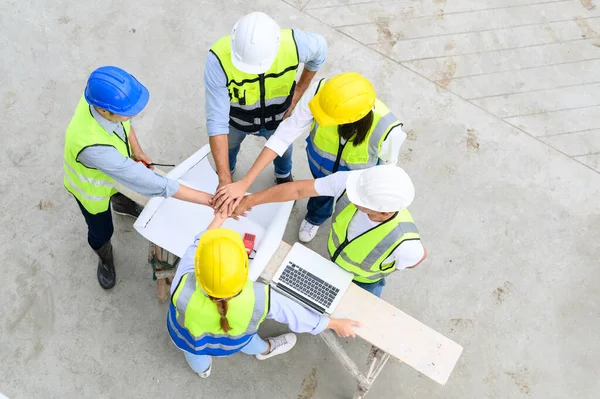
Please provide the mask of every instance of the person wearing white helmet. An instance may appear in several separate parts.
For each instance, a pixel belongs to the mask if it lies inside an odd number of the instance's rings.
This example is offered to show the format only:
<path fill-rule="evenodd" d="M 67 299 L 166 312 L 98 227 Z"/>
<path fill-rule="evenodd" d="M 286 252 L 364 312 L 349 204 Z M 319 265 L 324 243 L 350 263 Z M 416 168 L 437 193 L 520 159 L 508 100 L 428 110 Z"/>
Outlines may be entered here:
<path fill-rule="evenodd" d="M 311 80 L 324 63 L 327 55 L 327 44 L 323 36 L 295 29 L 281 29 L 275 21 L 262 12 L 253 12 L 241 18 L 234 26 L 231 35 L 220 38 L 210 49 L 204 71 L 205 95 L 205 110 L 210 147 L 215 161 L 220 186 L 233 182 L 232 177 L 241 143 L 248 134 L 269 138 L 284 118 L 292 111 L 299 99 L 310 85 Z M 273 160 L 277 184 L 292 181 L 292 145 L 284 153 Z M 300 62 L 305 65 L 298 82 L 295 81 Z"/>
<path fill-rule="evenodd" d="M 244 197 L 233 212 L 234 216 L 242 214 L 254 206 L 270 202 L 280 202 L 318 196 L 329 196 L 335 198 L 334 212 L 327 245 L 330 259 L 344 269 L 354 274 L 354 283 L 375 295 L 380 296 L 388 275 L 394 271 L 415 267 L 426 258 L 427 253 L 421 242 L 417 227 L 407 207 L 412 203 L 415 193 L 412 181 L 403 169 L 395 165 L 381 165 L 361 170 L 337 172 L 322 178 L 293 182 L 280 185 Z"/>

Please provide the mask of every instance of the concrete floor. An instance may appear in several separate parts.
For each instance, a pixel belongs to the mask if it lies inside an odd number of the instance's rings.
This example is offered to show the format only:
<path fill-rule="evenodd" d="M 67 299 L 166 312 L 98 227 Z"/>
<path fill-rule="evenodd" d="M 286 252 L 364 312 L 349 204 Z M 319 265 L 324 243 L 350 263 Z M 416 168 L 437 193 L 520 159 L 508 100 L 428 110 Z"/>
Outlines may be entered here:
<path fill-rule="evenodd" d="M 302 335 L 292 353 L 263 362 L 241 355 L 216 360 L 211 378 L 205 381 L 191 373 L 181 355 L 170 342 L 164 324 L 166 305 L 159 305 L 146 260 L 147 243 L 132 229 L 132 220 L 115 216 L 115 238 L 118 284 L 111 292 L 102 291 L 95 279 L 95 255 L 86 245 L 84 219 L 62 185 L 63 134 L 92 68 L 113 63 L 133 72 L 151 90 L 151 102 L 135 123 L 144 149 L 157 161 L 179 162 L 207 142 L 204 124 L 202 74 L 207 50 L 244 12 L 266 10 L 284 27 L 296 27 L 325 35 L 330 47 L 328 60 L 319 77 L 355 70 L 371 78 L 381 99 L 403 120 L 409 136 L 399 161 L 414 179 L 418 194 L 411 209 L 430 254 L 428 260 L 416 270 L 396 274 L 384 292 L 384 299 L 463 345 L 465 350 L 446 386 L 440 386 L 406 366 L 391 361 L 369 395 L 376 398 L 595 398 L 600 388 L 598 354 L 600 255 L 600 127 L 599 108 L 600 8 L 597 0 L 412 0 L 372 2 L 359 0 L 170 1 L 4 1 L 0 9 L 0 118 L 3 122 L 0 192 L 0 252 L 4 260 L 0 300 L 0 390 L 10 398 L 257 398 L 348 398 L 355 385 L 317 336 Z M 248 168 L 263 142 L 249 139 L 243 147 L 238 172 Z M 304 212 L 304 201 L 296 204 L 285 239 L 292 243 Z M 295 148 L 295 178 L 309 177 L 301 140 Z M 345 347 L 359 363 L 366 357 L 366 343 L 350 340 Z M 262 335 L 285 331 L 285 326 L 266 322 Z M 269 185 L 272 171 L 265 171 L 256 187 Z M 324 230 L 312 247 L 324 251 Z"/>

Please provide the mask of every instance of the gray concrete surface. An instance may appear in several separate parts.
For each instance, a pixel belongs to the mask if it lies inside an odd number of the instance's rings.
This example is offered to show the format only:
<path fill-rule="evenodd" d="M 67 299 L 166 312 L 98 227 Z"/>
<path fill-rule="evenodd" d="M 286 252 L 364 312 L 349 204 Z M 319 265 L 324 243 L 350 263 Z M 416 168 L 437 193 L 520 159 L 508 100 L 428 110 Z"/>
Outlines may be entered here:
<path fill-rule="evenodd" d="M 170 342 L 164 326 L 166 306 L 157 304 L 150 268 L 145 263 L 147 244 L 133 229 L 131 220 L 115 216 L 115 238 L 118 284 L 111 292 L 102 291 L 95 279 L 95 256 L 86 244 L 84 220 L 62 186 L 63 134 L 91 69 L 104 64 L 117 64 L 131 71 L 151 89 L 151 104 L 135 122 L 142 145 L 155 160 L 179 162 L 207 142 L 204 124 L 202 74 L 205 55 L 212 42 L 227 32 L 238 17 L 252 10 L 265 10 L 285 27 L 298 27 L 325 35 L 330 47 L 329 61 L 319 77 L 356 69 L 371 78 L 382 100 L 403 119 L 409 135 L 400 162 L 416 182 L 417 198 L 411 208 L 431 256 L 416 270 L 395 274 L 383 294 L 386 300 L 465 346 L 465 351 L 447 385 L 441 387 L 406 366 L 393 362 L 382 372 L 370 395 L 374 398 L 595 398 L 600 388 L 598 354 L 600 255 L 600 143 L 598 43 L 600 9 L 596 0 L 413 0 L 372 2 L 364 0 L 260 0 L 252 2 L 180 1 L 4 1 L 0 6 L 0 119 L 3 123 L 0 192 L 0 250 L 3 260 L 0 302 L 0 391 L 12 398 L 235 398 L 258 397 L 317 399 L 349 397 L 355 386 L 318 337 L 303 335 L 292 353 L 263 362 L 241 355 L 216 360 L 211 378 L 205 381 L 195 376 Z M 244 144 L 238 171 L 248 167 L 263 143 L 252 139 Z M 296 178 L 309 177 L 301 140 L 294 152 Z M 304 212 L 304 201 L 296 205 L 285 239 L 292 242 Z M 351 340 L 344 346 L 359 363 L 366 357 L 366 343 Z M 285 327 L 267 322 L 261 335 L 285 331 Z M 272 171 L 265 171 L 256 187 L 270 185 Z M 313 247 L 323 252 L 325 232 L 321 231 Z"/>

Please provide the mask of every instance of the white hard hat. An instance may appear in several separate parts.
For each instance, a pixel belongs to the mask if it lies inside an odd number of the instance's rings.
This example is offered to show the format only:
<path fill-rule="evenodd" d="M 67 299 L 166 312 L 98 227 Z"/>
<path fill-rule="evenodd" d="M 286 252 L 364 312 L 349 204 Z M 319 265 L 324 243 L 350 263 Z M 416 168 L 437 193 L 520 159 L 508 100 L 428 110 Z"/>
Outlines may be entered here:
<path fill-rule="evenodd" d="M 407 173 L 401 168 L 395 165 L 381 165 L 362 170 L 351 171 L 346 182 L 346 192 L 349 200 L 354 204 L 374 211 L 383 212 L 396 212 L 407 208 L 413 201 L 415 194 L 413 183 Z"/>
<path fill-rule="evenodd" d="M 278 53 L 280 41 L 280 28 L 278 24 L 267 15 L 261 12 L 252 12 L 239 20 L 234 26 L 231 35 L 231 52 L 232 62 L 235 67 L 243 72 L 253 74 L 261 74 L 266 72 L 270 68 Z"/>

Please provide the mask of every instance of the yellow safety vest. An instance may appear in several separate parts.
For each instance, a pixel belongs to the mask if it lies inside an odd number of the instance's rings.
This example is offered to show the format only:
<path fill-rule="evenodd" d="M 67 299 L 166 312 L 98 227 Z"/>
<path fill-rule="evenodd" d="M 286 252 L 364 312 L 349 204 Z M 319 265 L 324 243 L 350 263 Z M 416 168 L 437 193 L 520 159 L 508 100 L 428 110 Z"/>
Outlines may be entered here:
<path fill-rule="evenodd" d="M 359 146 L 354 146 L 352 142 L 341 143 L 341 139 L 338 133 L 338 126 L 320 126 L 316 120 L 313 121 L 307 143 L 307 155 L 310 167 L 314 177 L 319 178 L 340 171 L 355 170 L 369 168 L 378 164 L 381 146 L 387 137 L 390 131 L 403 124 L 389 110 L 383 102 L 376 100 L 374 108 L 374 116 L 372 125 L 365 140 Z M 317 93 L 324 83 L 325 79 L 319 82 Z"/>
<path fill-rule="evenodd" d="M 221 37 L 212 47 L 210 51 L 217 57 L 226 76 L 230 100 L 230 125 L 244 132 L 258 132 L 262 126 L 268 130 L 275 130 L 283 118 L 291 103 L 295 87 L 295 79 L 299 62 L 297 46 L 291 29 L 281 30 L 281 34 L 279 50 L 274 62 L 266 73 L 261 75 L 245 73 L 235 68 L 231 60 L 231 53 L 230 36 Z"/>
<path fill-rule="evenodd" d="M 90 106 L 82 96 L 66 131 L 64 153 L 64 184 L 66 189 L 75 196 L 89 213 L 96 214 L 106 211 L 110 205 L 110 197 L 118 191 L 115 189 L 116 181 L 104 173 L 96 169 L 85 166 L 78 160 L 78 156 L 85 148 L 95 146 L 111 146 L 115 148 L 125 157 L 131 157 L 131 150 L 129 142 L 130 122 L 128 121 L 122 123 L 126 138 L 124 142 L 115 132 L 107 132 L 94 118 L 91 112 Z"/>
<path fill-rule="evenodd" d="M 220 316 L 215 303 L 207 297 L 197 284 L 194 272 L 190 272 L 183 276 L 171 299 L 170 307 L 167 317 L 167 327 L 171 337 L 176 346 L 185 351 L 199 355 L 224 356 L 236 353 L 249 343 L 268 313 L 270 298 L 270 289 L 268 285 L 253 282 L 248 280 L 240 294 L 228 301 L 227 319 L 232 329 L 227 334 L 222 331 L 220 325 Z"/>
<path fill-rule="evenodd" d="M 411 215 L 407 209 L 398 212 L 390 219 L 363 233 L 351 240 L 347 238 L 349 224 L 358 209 L 349 201 L 345 191 L 337 201 L 333 217 L 333 222 L 328 241 L 328 250 L 332 261 L 355 275 L 354 280 L 363 283 L 375 283 L 396 269 L 395 261 L 387 264 L 383 263 L 399 245 L 408 240 L 415 240 L 420 238 L 417 228 Z"/>

